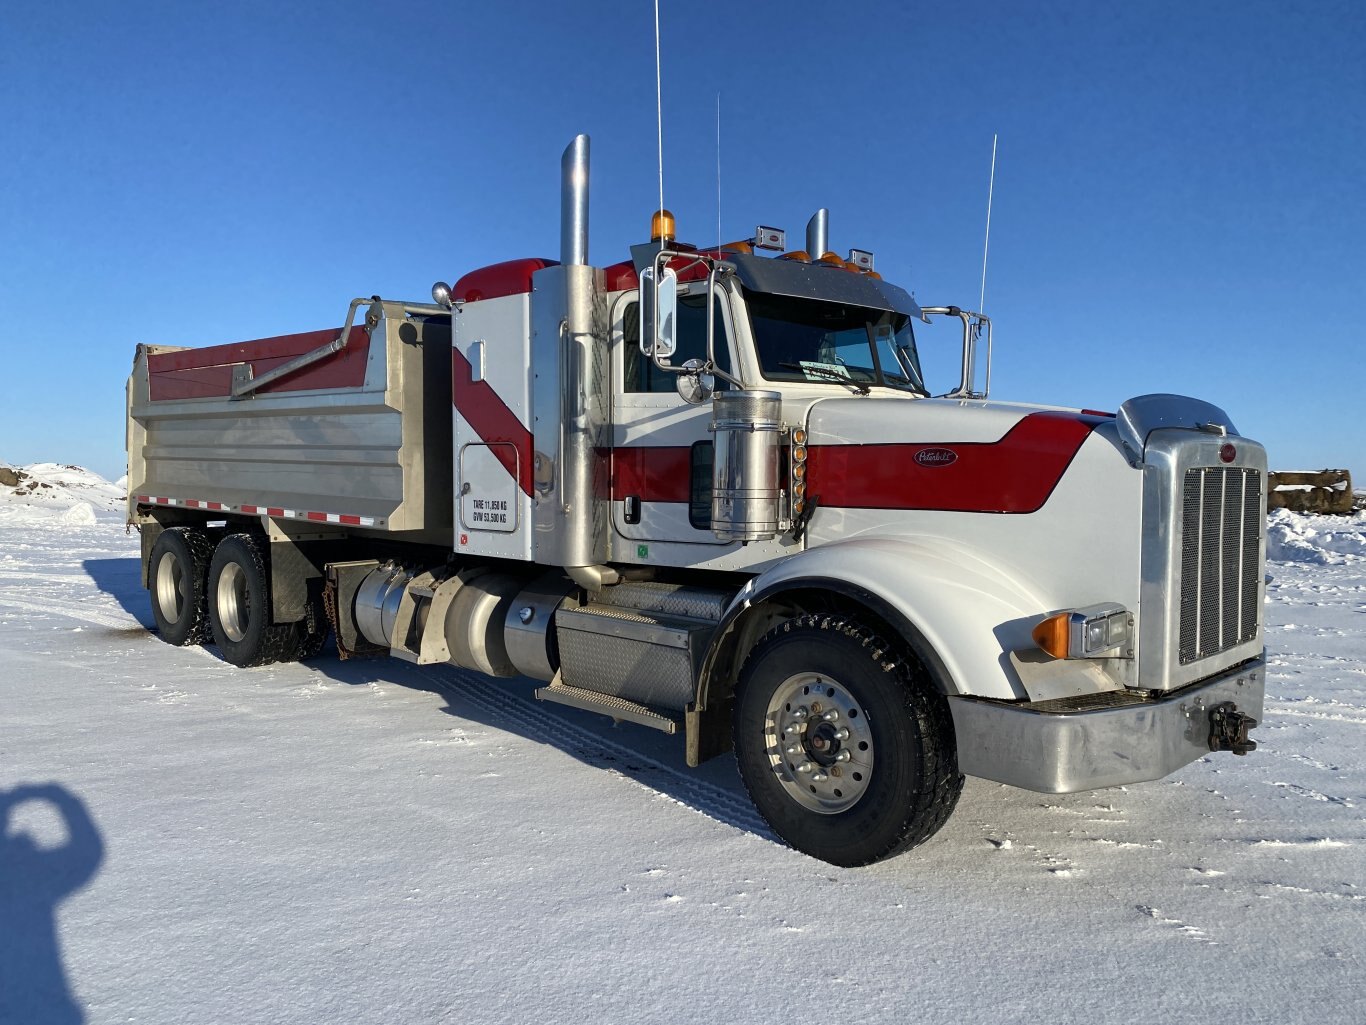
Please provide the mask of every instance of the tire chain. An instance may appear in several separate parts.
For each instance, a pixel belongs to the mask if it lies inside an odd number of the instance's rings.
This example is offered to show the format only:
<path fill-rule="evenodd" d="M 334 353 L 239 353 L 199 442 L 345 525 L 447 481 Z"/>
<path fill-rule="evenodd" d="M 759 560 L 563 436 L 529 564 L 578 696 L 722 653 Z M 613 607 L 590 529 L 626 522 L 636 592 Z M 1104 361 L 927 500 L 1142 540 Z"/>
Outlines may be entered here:
<path fill-rule="evenodd" d="M 195 564 L 192 568 L 198 581 L 203 583 L 195 613 L 196 618 L 184 646 L 202 645 L 212 640 L 208 608 L 208 583 L 209 569 L 215 546 L 209 536 L 199 530 L 186 529 L 182 536 Z"/>

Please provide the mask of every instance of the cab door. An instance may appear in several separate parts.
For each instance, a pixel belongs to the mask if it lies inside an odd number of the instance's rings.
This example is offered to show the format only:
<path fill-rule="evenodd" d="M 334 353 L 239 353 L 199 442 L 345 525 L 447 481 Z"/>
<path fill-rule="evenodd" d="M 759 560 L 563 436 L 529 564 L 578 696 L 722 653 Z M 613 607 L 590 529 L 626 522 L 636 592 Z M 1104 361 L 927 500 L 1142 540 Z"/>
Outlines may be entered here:
<path fill-rule="evenodd" d="M 677 375 L 661 369 L 639 351 L 638 292 L 622 295 L 613 307 L 613 442 L 611 484 L 613 526 L 618 536 L 637 545 L 622 545 L 625 561 L 648 560 L 648 542 L 676 542 L 723 546 L 710 529 L 712 467 L 711 402 L 689 404 L 676 390 Z M 670 361 L 675 367 L 706 356 L 707 288 L 704 281 L 679 288 L 677 348 Z M 715 351 L 717 364 L 726 371 L 734 364 L 731 348 L 732 324 L 726 294 L 718 288 L 715 299 Z M 718 377 L 717 388 L 727 387 Z"/>

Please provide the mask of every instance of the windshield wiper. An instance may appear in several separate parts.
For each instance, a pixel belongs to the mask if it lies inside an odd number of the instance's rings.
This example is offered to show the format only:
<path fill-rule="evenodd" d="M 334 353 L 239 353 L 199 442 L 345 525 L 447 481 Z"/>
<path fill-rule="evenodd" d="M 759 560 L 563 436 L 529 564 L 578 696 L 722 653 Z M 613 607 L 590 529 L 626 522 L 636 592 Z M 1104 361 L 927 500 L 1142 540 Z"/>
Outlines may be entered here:
<path fill-rule="evenodd" d="M 916 382 L 909 378 L 901 375 L 891 375 L 884 373 L 884 384 L 893 387 L 897 387 L 904 386 L 904 389 L 916 395 L 923 397 L 929 397 L 929 392 L 921 386 L 917 386 Z"/>
<path fill-rule="evenodd" d="M 819 366 L 811 366 L 789 362 L 780 362 L 778 367 L 806 373 L 815 373 L 839 383 L 848 385 L 861 395 L 870 395 L 870 387 L 863 383 L 854 381 L 844 374 Z"/>

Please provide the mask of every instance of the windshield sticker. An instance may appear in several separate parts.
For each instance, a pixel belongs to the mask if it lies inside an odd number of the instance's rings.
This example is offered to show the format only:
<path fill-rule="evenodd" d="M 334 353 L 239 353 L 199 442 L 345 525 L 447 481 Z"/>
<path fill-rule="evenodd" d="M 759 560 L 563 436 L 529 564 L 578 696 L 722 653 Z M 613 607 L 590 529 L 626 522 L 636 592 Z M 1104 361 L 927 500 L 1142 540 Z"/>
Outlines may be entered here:
<path fill-rule="evenodd" d="M 809 361 L 803 360 L 798 363 L 808 380 L 828 380 L 833 374 L 847 379 L 851 378 L 846 366 L 842 364 L 819 361 Z"/>

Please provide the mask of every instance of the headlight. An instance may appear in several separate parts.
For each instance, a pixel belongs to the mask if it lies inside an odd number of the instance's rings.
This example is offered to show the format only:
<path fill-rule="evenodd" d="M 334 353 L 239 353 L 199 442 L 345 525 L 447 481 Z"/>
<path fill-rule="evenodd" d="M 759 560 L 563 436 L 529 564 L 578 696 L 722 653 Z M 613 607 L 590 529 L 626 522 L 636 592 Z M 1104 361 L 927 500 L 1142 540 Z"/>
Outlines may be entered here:
<path fill-rule="evenodd" d="M 1041 649 L 1056 658 L 1133 657 L 1133 615 L 1120 604 L 1106 603 L 1061 612 L 1046 617 L 1032 630 L 1032 637 Z"/>

